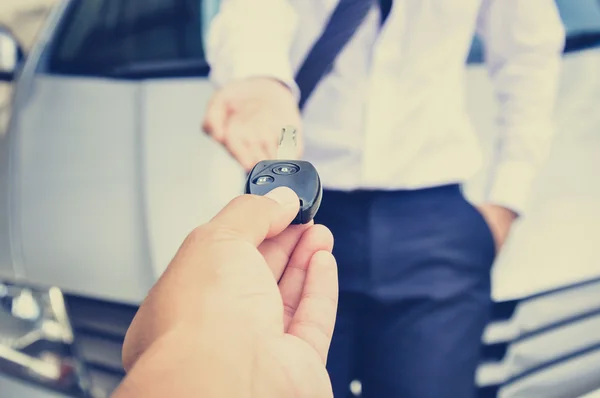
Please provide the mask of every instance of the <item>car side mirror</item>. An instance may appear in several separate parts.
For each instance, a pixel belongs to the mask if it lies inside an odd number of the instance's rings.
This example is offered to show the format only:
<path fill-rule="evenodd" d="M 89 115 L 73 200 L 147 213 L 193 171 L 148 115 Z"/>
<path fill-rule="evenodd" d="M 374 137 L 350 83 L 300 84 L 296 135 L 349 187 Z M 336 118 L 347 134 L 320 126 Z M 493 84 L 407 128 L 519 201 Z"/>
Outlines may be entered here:
<path fill-rule="evenodd" d="M 9 29 L 3 26 L 0 26 L 0 81 L 9 82 L 13 81 L 18 70 L 24 58 L 24 52 L 16 37 L 14 35 Z"/>

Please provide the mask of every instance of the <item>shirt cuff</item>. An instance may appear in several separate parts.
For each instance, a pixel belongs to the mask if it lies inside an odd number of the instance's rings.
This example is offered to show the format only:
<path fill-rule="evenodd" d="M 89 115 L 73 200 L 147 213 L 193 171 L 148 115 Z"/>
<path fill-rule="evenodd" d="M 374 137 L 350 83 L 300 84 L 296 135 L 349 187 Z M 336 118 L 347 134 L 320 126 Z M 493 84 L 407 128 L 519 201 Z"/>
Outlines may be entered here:
<path fill-rule="evenodd" d="M 230 0 L 227 2 L 223 1 L 220 12 L 213 20 L 207 42 L 206 56 L 211 67 L 210 80 L 219 87 L 225 85 L 231 81 L 259 77 L 272 78 L 287 86 L 296 98 L 300 99 L 300 93 L 295 81 L 295 72 L 290 57 L 298 22 L 298 18 L 294 9 L 287 1 L 275 0 L 244 0 L 236 1 Z"/>
<path fill-rule="evenodd" d="M 514 212 L 520 217 L 526 213 L 532 189 L 533 182 L 535 178 L 536 172 L 535 168 L 529 163 L 520 161 L 506 161 L 497 165 L 493 176 L 491 185 L 487 195 L 486 202 L 506 208 Z"/>

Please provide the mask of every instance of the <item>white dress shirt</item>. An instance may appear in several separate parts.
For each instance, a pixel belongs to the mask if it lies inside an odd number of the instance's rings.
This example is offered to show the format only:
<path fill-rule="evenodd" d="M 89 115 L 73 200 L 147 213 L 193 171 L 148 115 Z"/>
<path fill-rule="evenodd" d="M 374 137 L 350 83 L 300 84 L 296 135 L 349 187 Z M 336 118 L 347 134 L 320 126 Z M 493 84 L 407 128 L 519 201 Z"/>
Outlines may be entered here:
<path fill-rule="evenodd" d="M 476 173 L 481 163 L 480 147 L 466 110 L 465 97 L 466 59 L 474 34 L 478 33 L 486 45 L 486 58 L 500 105 L 499 123 L 501 135 L 486 200 L 523 213 L 533 179 L 548 151 L 554 128 L 553 117 L 565 31 L 554 0 L 394 0 L 391 12 L 384 26 L 380 27 L 379 9 L 375 4 L 371 13 L 339 56 L 331 73 L 324 78 L 306 104 L 304 115 L 305 158 L 317 167 L 326 188 L 343 190 L 364 189 L 414 189 L 465 181 Z M 237 79 L 255 76 L 270 76 L 286 83 L 297 93 L 294 76 L 307 53 L 324 28 L 339 0 L 221 0 L 221 8 L 211 25 L 207 48 L 207 57 L 212 67 L 211 78 L 218 85 Z"/>

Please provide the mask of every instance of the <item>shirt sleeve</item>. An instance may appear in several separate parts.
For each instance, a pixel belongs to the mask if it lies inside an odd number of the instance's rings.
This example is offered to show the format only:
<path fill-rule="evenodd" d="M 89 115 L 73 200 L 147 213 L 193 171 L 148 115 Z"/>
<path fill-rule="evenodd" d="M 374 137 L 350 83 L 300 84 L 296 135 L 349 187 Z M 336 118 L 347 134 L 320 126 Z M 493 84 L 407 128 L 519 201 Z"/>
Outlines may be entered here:
<path fill-rule="evenodd" d="M 485 56 L 499 105 L 499 137 L 486 201 L 511 209 L 521 216 L 526 209 L 534 177 L 548 153 L 555 128 L 554 114 L 560 76 L 560 68 L 565 39 L 565 29 L 554 0 L 484 0 L 478 21 L 478 32 L 485 45 Z"/>
<path fill-rule="evenodd" d="M 293 7 L 288 0 L 221 0 L 220 8 L 209 29 L 206 48 L 206 56 L 211 68 L 210 78 L 218 87 L 232 80 L 254 77 L 270 77 L 278 80 L 290 88 L 298 98 L 299 92 L 294 80 L 294 71 L 289 58 L 297 27 L 298 17 Z"/>

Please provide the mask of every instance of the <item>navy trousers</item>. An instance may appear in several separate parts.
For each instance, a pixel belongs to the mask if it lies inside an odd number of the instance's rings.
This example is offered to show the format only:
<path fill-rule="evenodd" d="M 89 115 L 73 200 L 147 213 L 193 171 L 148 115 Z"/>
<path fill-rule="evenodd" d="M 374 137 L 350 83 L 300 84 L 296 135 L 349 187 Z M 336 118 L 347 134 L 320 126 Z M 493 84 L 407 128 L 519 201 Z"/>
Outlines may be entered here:
<path fill-rule="evenodd" d="M 487 224 L 479 212 L 463 196 L 459 185 L 448 185 L 428 189 L 404 191 L 361 191 L 343 192 L 326 190 L 316 222 L 330 227 L 335 239 L 334 253 L 339 267 L 340 298 L 335 330 L 327 365 L 336 398 L 351 397 L 349 383 L 356 379 L 362 382 L 362 398 L 471 398 L 476 395 L 475 373 L 480 357 L 481 337 L 491 309 L 490 286 L 490 270 L 496 254 L 493 237 Z"/>

